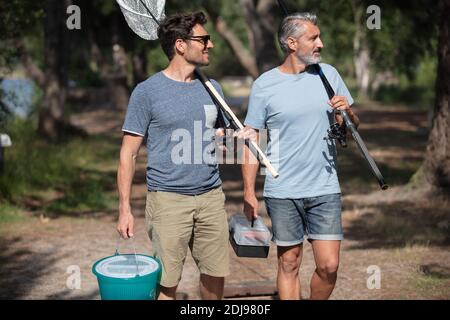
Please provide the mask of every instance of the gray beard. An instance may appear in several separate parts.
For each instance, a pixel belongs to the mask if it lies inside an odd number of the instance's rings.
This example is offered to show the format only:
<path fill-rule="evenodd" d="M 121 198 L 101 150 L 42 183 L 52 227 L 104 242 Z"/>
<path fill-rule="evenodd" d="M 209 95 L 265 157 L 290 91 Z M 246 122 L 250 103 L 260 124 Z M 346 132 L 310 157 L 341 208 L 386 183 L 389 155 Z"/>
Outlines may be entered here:
<path fill-rule="evenodd" d="M 317 58 L 316 58 L 312 55 L 305 55 L 297 54 L 298 59 L 300 60 L 307 66 L 320 63 L 321 61 L 321 56 Z"/>

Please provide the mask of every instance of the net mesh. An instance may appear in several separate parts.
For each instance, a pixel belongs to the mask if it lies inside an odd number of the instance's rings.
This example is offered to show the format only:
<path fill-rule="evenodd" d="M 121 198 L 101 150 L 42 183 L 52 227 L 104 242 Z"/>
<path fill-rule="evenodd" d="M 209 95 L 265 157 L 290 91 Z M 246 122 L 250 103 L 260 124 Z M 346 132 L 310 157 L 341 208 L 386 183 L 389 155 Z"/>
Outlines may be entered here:
<path fill-rule="evenodd" d="M 138 35 L 142 38 L 148 40 L 154 40 L 158 38 L 157 35 L 158 23 L 153 19 L 152 14 L 158 21 L 162 21 L 165 17 L 164 8 L 165 4 L 165 0 L 116 0 L 130 28 Z M 151 15 L 149 12 L 150 9 Z"/>

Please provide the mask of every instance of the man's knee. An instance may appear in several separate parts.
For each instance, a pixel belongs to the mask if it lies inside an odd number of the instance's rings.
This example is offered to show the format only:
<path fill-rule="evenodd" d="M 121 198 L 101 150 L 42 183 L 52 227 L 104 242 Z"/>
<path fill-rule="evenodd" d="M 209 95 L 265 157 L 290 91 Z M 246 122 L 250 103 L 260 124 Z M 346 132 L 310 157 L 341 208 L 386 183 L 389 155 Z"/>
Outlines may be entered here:
<path fill-rule="evenodd" d="M 279 267 L 282 271 L 284 273 L 297 273 L 300 265 L 300 258 L 298 254 L 291 252 L 286 252 L 279 257 Z"/>
<path fill-rule="evenodd" d="M 339 261 L 334 259 L 330 259 L 326 261 L 317 265 L 317 272 L 321 277 L 331 279 L 336 278 L 338 269 L 339 267 Z"/>

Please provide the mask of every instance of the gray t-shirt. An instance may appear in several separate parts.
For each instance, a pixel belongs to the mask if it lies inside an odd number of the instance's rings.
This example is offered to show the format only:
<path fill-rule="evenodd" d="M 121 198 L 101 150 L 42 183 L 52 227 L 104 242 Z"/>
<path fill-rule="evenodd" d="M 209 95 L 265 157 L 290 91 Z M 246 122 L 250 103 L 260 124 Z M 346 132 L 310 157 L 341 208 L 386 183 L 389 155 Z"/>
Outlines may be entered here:
<path fill-rule="evenodd" d="M 136 86 L 132 93 L 122 131 L 145 137 L 148 157 L 147 170 L 147 186 L 150 191 L 163 191 L 174 192 L 187 195 L 199 195 L 221 185 L 215 152 L 214 129 L 218 113 L 217 108 L 201 82 L 197 79 L 189 83 L 176 81 L 169 78 L 161 71 Z M 223 97 L 223 94 L 219 84 L 211 79 L 212 84 Z"/>
<path fill-rule="evenodd" d="M 269 159 L 279 173 L 279 177 L 275 179 L 270 175 L 266 175 L 264 190 L 264 196 L 276 198 L 289 198 L 294 199 L 319 196 L 341 192 L 337 174 L 336 149 L 334 140 L 328 139 L 327 131 L 334 120 L 331 107 L 327 104 L 328 96 L 319 75 L 310 70 L 297 74 L 289 74 L 281 72 L 278 68 L 274 68 L 261 75 L 253 84 L 245 124 L 258 129 L 268 128 L 269 140 L 267 154 Z M 335 68 L 327 64 L 319 64 L 337 95 L 345 96 L 349 104 L 353 104 L 353 100 L 346 86 Z"/>

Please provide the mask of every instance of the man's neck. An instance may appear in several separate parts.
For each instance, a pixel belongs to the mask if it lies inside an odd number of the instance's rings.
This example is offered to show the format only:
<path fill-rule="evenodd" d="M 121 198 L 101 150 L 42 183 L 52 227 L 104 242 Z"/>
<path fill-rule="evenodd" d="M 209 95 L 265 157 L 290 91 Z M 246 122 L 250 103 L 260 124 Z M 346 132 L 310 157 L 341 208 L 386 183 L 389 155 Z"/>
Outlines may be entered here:
<path fill-rule="evenodd" d="M 278 68 L 281 72 L 291 74 L 298 74 L 303 72 L 306 70 L 307 66 L 304 62 L 300 61 L 295 55 L 296 54 L 289 54 L 286 58 L 285 60 Z"/>
<path fill-rule="evenodd" d="M 191 82 L 196 78 L 194 72 L 195 66 L 189 63 L 184 60 L 174 57 L 170 62 L 166 69 L 163 70 L 163 73 L 168 77 L 173 80 L 183 82 Z"/>

